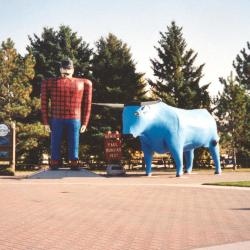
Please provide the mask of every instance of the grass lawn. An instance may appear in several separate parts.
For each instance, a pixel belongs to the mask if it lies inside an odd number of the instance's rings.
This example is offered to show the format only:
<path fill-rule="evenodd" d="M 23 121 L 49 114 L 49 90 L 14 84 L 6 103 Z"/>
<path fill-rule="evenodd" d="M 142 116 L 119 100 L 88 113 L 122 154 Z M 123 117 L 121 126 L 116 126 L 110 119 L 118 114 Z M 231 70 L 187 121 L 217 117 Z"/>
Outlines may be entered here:
<path fill-rule="evenodd" d="M 202 185 L 210 185 L 225 186 L 230 186 L 245 187 L 250 187 L 250 181 L 236 181 L 234 182 L 226 182 L 210 183 L 205 183 Z"/>

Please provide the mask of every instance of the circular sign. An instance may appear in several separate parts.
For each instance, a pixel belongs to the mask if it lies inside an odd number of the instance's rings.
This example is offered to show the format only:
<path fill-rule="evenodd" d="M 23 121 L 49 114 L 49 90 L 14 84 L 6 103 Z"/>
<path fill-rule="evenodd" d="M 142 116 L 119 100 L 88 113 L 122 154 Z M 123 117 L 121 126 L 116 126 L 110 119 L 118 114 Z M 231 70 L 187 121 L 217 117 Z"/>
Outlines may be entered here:
<path fill-rule="evenodd" d="M 4 124 L 0 124 L 0 136 L 3 137 L 7 135 L 9 135 L 7 134 L 11 131 L 10 130 L 8 126 Z"/>

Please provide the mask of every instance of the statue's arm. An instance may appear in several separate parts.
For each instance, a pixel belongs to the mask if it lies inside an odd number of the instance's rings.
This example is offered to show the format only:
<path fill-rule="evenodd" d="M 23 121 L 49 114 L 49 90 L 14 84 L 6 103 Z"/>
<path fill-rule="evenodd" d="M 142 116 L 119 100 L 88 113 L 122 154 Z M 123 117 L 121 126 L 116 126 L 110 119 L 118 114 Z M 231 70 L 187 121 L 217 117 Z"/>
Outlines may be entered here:
<path fill-rule="evenodd" d="M 49 99 L 48 86 L 48 82 L 44 80 L 41 85 L 41 108 L 42 118 L 42 122 L 45 126 L 45 130 L 49 132 L 50 132 L 50 128 L 48 118 L 48 105 Z"/>
<path fill-rule="evenodd" d="M 83 109 L 82 122 L 82 126 L 80 132 L 83 133 L 85 131 L 89 121 L 90 117 L 91 110 L 92 98 L 92 83 L 91 81 L 86 79 L 84 82 L 84 90 L 83 103 L 84 101 Z"/>

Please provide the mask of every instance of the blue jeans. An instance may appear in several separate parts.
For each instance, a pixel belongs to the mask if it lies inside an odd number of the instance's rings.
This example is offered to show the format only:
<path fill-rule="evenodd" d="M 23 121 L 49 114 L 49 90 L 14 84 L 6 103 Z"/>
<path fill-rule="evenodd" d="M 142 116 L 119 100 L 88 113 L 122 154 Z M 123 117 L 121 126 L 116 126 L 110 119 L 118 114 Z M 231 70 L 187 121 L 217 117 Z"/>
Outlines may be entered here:
<path fill-rule="evenodd" d="M 61 160 L 61 155 L 60 151 L 63 132 L 66 130 L 67 135 L 68 149 L 68 159 L 71 160 L 78 160 L 79 142 L 79 132 L 81 124 L 80 120 L 76 119 L 60 119 L 52 118 L 51 121 L 51 159 L 54 160 Z"/>

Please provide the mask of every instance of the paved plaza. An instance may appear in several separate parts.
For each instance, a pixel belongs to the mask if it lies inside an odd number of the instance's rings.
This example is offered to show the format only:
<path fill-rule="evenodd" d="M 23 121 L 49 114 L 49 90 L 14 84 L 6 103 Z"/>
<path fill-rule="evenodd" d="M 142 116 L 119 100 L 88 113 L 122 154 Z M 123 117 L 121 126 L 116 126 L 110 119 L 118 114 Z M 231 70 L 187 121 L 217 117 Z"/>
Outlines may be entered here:
<path fill-rule="evenodd" d="M 0 210 L 0 250 L 47 250 L 51 249 L 60 250 L 64 249 L 69 250 L 79 249 L 88 250 L 183 250 L 188 249 L 205 250 L 250 250 L 250 188 L 207 186 L 200 184 L 210 182 L 244 180 L 250 180 L 250 172 L 227 172 L 220 176 L 214 176 L 212 171 L 198 172 L 183 178 L 175 178 L 175 172 L 164 172 L 154 173 L 152 177 L 146 177 L 141 174 L 129 174 L 125 177 L 111 177 L 99 176 L 84 170 L 79 171 L 61 170 L 57 171 L 45 171 L 27 178 L 0 177 L 0 195 L 1 199 Z"/>

